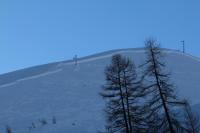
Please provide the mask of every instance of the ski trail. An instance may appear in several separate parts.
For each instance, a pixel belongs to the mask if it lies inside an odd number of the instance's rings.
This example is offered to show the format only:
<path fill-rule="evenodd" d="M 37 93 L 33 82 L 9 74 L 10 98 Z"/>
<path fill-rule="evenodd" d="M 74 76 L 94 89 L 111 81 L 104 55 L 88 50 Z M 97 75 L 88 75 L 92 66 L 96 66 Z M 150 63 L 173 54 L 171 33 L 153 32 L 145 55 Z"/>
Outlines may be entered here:
<path fill-rule="evenodd" d="M 88 62 L 95 61 L 102 59 L 108 58 L 113 56 L 115 54 L 132 53 L 134 52 L 135 53 L 142 53 L 146 50 L 137 50 L 135 51 L 131 50 L 127 50 L 125 51 L 118 51 L 108 54 L 101 56 L 91 58 L 85 59 L 80 59 L 79 58 L 78 63 L 84 63 Z M 57 65 L 60 67 L 61 66 L 71 65 L 75 64 L 73 61 L 71 62 L 65 63 L 61 63 Z"/>
<path fill-rule="evenodd" d="M 53 74 L 57 73 L 62 71 L 64 69 L 58 69 L 58 70 L 47 72 L 40 74 L 29 77 L 23 78 L 7 84 L 0 85 L 0 89 L 1 88 L 12 86 L 20 82 L 29 80 L 34 79 L 41 77 L 47 76 Z"/>

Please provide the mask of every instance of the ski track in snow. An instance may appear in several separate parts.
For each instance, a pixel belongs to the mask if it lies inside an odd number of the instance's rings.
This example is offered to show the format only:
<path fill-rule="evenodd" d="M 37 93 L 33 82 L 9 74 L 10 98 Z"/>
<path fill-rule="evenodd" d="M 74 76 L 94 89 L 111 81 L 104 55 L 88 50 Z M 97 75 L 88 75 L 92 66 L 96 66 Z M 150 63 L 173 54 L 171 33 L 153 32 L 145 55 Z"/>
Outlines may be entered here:
<path fill-rule="evenodd" d="M 113 53 L 104 55 L 102 56 L 94 57 L 86 59 L 80 59 L 79 58 L 78 63 L 84 63 L 92 61 L 96 61 L 102 59 L 104 59 L 110 57 L 115 54 L 126 53 L 133 53 L 133 50 L 126 50 L 122 51 L 117 51 Z M 59 64 L 59 66 L 63 66 L 70 65 L 74 64 L 73 60 L 72 62 L 65 63 Z M 144 52 L 144 50 L 135 50 L 134 53 L 140 53 Z"/>
<path fill-rule="evenodd" d="M 58 70 L 47 72 L 37 75 L 36 75 L 29 77 L 23 78 L 10 83 L 2 85 L 0 85 L 0 89 L 1 88 L 12 86 L 20 82 L 29 80 L 34 79 L 41 77 L 47 76 L 53 74 L 57 73 L 62 71 L 64 69 L 58 69 Z"/>

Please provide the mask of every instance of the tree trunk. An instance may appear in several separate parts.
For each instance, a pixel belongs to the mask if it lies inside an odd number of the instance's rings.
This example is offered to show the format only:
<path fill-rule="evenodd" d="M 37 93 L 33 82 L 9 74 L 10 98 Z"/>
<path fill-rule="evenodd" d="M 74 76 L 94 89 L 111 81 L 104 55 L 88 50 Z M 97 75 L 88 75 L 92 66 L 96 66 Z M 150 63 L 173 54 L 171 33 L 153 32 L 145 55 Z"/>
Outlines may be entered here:
<path fill-rule="evenodd" d="M 168 110 L 165 100 L 163 96 L 162 91 L 160 84 L 158 75 L 156 67 L 155 58 L 152 48 L 151 50 L 151 54 L 153 61 L 154 68 L 155 70 L 155 74 L 154 72 L 156 79 L 157 84 L 159 91 L 159 92 L 162 102 L 165 113 L 167 120 L 167 121 L 169 125 L 169 127 L 170 133 L 175 133 L 174 129 L 173 128 L 172 124 Z"/>

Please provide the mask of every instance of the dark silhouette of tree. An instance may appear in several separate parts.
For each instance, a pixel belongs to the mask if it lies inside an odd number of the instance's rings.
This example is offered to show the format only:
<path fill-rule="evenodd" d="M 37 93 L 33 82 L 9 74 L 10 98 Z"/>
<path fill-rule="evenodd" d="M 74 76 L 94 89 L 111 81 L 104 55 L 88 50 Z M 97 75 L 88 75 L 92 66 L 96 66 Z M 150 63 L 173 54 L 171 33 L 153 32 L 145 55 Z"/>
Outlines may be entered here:
<path fill-rule="evenodd" d="M 173 133 L 174 133 L 181 128 L 181 124 L 178 120 L 177 117 L 178 115 L 173 110 L 176 108 L 184 105 L 184 101 L 179 101 L 176 95 L 175 96 L 174 87 L 172 83 L 171 85 L 169 78 L 170 80 L 169 74 L 166 74 L 166 67 L 164 63 L 163 62 L 163 55 L 158 43 L 154 40 L 150 39 L 145 42 L 146 48 L 146 52 L 147 58 L 146 62 L 141 66 L 145 68 L 145 69 L 143 78 L 147 87 L 145 87 L 145 92 L 147 96 L 148 100 L 147 104 L 149 113 L 148 117 L 146 118 L 150 120 L 150 123 L 152 119 L 153 121 L 151 127 L 151 128 L 156 129 L 158 129 L 158 132 Z"/>
<path fill-rule="evenodd" d="M 108 133 L 123 132 L 128 133 L 132 133 L 137 130 L 139 130 L 139 124 L 142 119 L 142 117 L 140 117 L 139 106 L 136 101 L 139 96 L 139 92 L 138 90 L 139 86 L 137 81 L 136 80 L 137 74 L 136 76 L 135 68 L 134 64 L 128 59 L 127 58 L 123 58 L 121 55 L 117 54 L 112 57 L 112 63 L 107 67 L 105 71 L 106 79 L 107 82 L 102 91 L 101 94 L 106 100 L 106 109 L 105 109 L 107 117 L 107 123 L 106 128 Z"/>

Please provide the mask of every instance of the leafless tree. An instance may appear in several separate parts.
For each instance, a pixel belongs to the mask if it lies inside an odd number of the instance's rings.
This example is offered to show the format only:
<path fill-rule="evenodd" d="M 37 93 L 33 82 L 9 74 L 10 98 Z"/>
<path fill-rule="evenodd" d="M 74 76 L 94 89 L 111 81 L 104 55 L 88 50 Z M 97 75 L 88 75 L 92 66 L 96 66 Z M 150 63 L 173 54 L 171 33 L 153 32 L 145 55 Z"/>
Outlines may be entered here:
<path fill-rule="evenodd" d="M 132 133 L 137 130 L 139 130 L 138 125 L 141 120 L 141 118 L 139 114 L 139 106 L 136 101 L 139 96 L 139 92 L 138 90 L 139 86 L 137 81 L 136 80 L 137 74 L 136 76 L 135 68 L 134 64 L 128 59 L 121 56 L 121 55 L 117 54 L 112 57 L 112 61 L 111 65 L 108 66 L 105 71 L 106 79 L 106 84 L 103 88 L 103 90 L 101 94 L 106 100 L 106 110 L 105 108 L 107 119 L 107 123 L 106 128 L 108 133 L 122 132 L 127 133 Z"/>
<path fill-rule="evenodd" d="M 176 131 L 180 128 L 182 127 L 180 122 L 178 121 L 177 116 L 178 116 L 174 110 L 176 108 L 184 105 L 184 101 L 178 99 L 175 93 L 175 87 L 170 82 L 170 78 L 169 74 L 166 73 L 166 66 L 164 62 L 162 51 L 159 46 L 159 45 L 155 40 L 151 39 L 150 39 L 145 42 L 146 49 L 146 53 L 147 57 L 145 63 L 141 66 L 145 69 L 143 78 L 145 81 L 146 86 L 144 91 L 146 94 L 148 99 L 147 101 L 147 105 L 149 108 L 149 114 L 147 118 L 150 120 L 154 120 L 156 115 L 157 116 L 156 121 L 152 126 L 157 128 L 153 128 L 155 129 L 159 129 L 160 132 L 171 133 L 177 133 Z"/>

